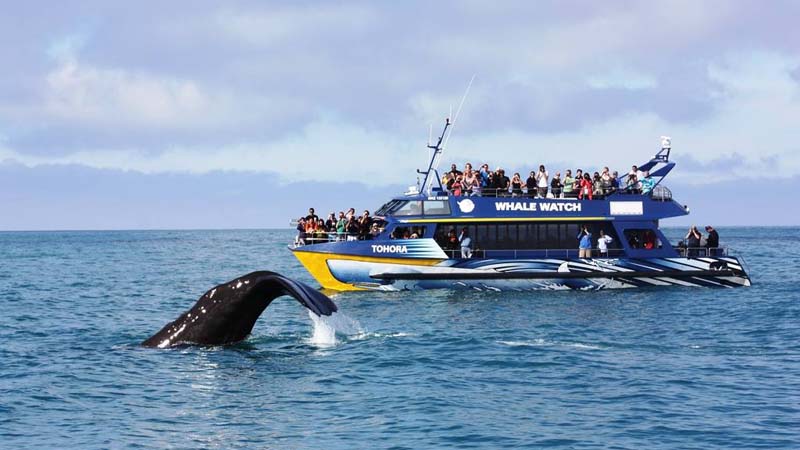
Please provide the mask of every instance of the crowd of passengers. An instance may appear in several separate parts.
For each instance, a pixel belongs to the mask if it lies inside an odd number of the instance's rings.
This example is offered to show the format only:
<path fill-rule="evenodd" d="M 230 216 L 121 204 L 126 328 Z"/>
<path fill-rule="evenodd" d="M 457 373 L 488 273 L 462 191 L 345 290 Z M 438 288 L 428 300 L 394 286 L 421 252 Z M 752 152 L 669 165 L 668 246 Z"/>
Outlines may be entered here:
<path fill-rule="evenodd" d="M 488 164 L 483 164 L 479 170 L 474 170 L 471 163 L 466 163 L 462 172 L 455 164 L 451 164 L 451 170 L 442 176 L 442 184 L 450 195 L 457 196 L 518 197 L 541 198 L 565 198 L 592 199 L 620 192 L 635 194 L 649 194 L 655 185 L 655 181 L 647 171 L 641 171 L 635 164 L 626 175 L 620 177 L 617 171 L 610 172 L 608 167 L 604 167 L 602 171 L 591 174 L 580 169 L 576 170 L 574 176 L 570 169 L 566 170 L 562 179 L 560 171 L 551 177 L 544 165 L 540 165 L 538 171 L 532 171 L 524 181 L 519 173 L 514 173 L 510 179 L 501 167 L 491 172 Z"/>
<path fill-rule="evenodd" d="M 334 241 L 371 240 L 382 231 L 382 222 L 371 217 L 369 211 L 365 210 L 361 216 L 356 216 L 355 208 L 350 208 L 347 212 L 339 211 L 338 216 L 332 211 L 326 220 L 316 215 L 314 208 L 309 208 L 307 216 L 298 218 L 297 227 L 298 234 L 295 239 L 295 245 Z"/>

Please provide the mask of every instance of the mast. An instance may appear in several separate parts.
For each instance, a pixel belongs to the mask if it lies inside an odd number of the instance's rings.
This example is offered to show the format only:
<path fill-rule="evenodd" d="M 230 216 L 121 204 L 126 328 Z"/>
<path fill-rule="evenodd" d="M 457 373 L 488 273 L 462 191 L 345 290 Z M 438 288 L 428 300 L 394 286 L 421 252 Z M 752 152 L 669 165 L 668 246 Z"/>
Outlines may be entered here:
<path fill-rule="evenodd" d="M 423 171 L 417 170 L 417 173 L 426 175 L 425 176 L 422 186 L 421 192 L 429 196 L 434 192 L 434 187 L 438 187 L 438 191 L 442 191 L 441 179 L 437 169 L 441 160 L 441 156 L 452 132 L 452 128 L 459 116 L 460 112 L 469 93 L 472 84 L 476 76 L 473 75 L 468 85 L 457 110 L 455 116 L 451 122 L 450 116 L 446 118 L 444 127 L 435 145 L 430 145 L 430 137 L 427 148 L 434 150 L 429 163 L 427 170 Z"/>
<path fill-rule="evenodd" d="M 427 147 L 433 150 L 428 166 L 427 170 L 423 171 L 417 170 L 417 173 L 425 175 L 422 185 L 421 192 L 431 196 L 435 187 L 438 187 L 438 190 L 442 191 L 441 179 L 439 176 L 437 169 L 440 162 L 444 147 L 443 143 L 448 132 L 452 124 L 449 117 L 447 117 L 445 123 L 444 127 L 435 145 L 428 143 Z"/>

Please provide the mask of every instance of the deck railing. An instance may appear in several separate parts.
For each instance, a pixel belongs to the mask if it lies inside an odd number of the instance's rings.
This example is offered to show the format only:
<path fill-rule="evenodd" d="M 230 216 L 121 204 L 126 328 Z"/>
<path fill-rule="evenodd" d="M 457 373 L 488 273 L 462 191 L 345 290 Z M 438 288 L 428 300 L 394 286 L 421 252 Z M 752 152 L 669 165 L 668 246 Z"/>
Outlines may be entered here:
<path fill-rule="evenodd" d="M 506 190 L 495 188 L 481 188 L 479 192 L 471 192 L 461 191 L 461 197 L 476 196 L 487 197 L 545 199 L 578 199 L 580 190 L 574 189 L 569 192 L 565 192 L 563 188 L 557 189 L 548 188 L 545 196 L 539 195 L 538 189 L 531 191 L 525 189 L 516 193 L 510 190 Z M 667 187 L 659 185 L 654 187 L 651 191 L 643 192 L 641 186 L 636 185 L 620 187 L 604 186 L 601 188 L 593 190 L 592 199 L 604 199 L 609 196 L 614 194 L 625 195 L 649 195 L 653 200 L 664 201 L 668 201 L 672 199 L 672 193 Z M 454 190 L 441 192 L 443 195 L 454 196 Z M 582 197 L 588 200 L 588 195 Z"/>
<path fill-rule="evenodd" d="M 579 257 L 579 249 L 479 249 L 472 250 L 472 259 L 515 259 L 538 258 L 553 258 L 566 259 Z M 592 249 L 591 254 L 593 258 L 607 257 L 611 258 L 623 256 L 625 251 L 621 249 L 610 249 L 605 253 L 601 254 L 600 249 Z M 461 250 L 449 249 L 444 249 L 445 254 L 452 259 L 461 259 L 462 255 Z"/>
<path fill-rule="evenodd" d="M 725 257 L 729 256 L 729 247 L 718 247 L 714 248 L 704 247 L 688 247 L 683 245 L 673 246 L 673 248 L 683 257 Z"/>

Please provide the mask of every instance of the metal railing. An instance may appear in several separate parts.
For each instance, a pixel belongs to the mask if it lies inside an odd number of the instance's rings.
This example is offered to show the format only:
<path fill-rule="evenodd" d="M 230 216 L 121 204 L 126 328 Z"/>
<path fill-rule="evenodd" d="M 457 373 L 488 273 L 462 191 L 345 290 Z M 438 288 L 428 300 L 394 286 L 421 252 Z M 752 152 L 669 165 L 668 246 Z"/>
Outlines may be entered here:
<path fill-rule="evenodd" d="M 567 193 L 563 188 L 554 189 L 547 188 L 546 195 L 542 196 L 539 190 L 535 189 L 531 191 L 524 189 L 518 192 L 514 192 L 510 189 L 506 190 L 497 188 L 481 188 L 480 191 L 474 191 L 469 193 L 463 190 L 459 196 L 464 197 L 474 196 L 496 198 L 518 198 L 541 199 L 579 199 L 580 189 L 573 189 Z M 659 185 L 655 186 L 651 191 L 644 193 L 640 185 L 636 185 L 617 187 L 605 186 L 593 190 L 592 197 L 593 200 L 600 200 L 615 194 L 624 195 L 649 195 L 653 200 L 668 201 L 672 199 L 672 193 L 667 187 Z M 453 190 L 448 191 L 444 190 L 441 194 L 449 196 L 456 196 Z M 584 195 L 582 199 L 588 199 L 588 195 Z"/>
<path fill-rule="evenodd" d="M 559 258 L 564 259 L 575 258 L 579 258 L 580 254 L 578 249 L 478 249 L 472 250 L 472 259 L 515 259 L 538 258 Z M 625 253 L 623 249 L 608 249 L 606 253 L 601 253 L 599 249 L 592 249 L 590 254 L 592 258 L 611 258 L 623 256 Z M 462 259 L 462 254 L 460 249 L 442 249 L 450 259 Z"/>
<path fill-rule="evenodd" d="M 378 234 L 384 231 L 382 227 L 375 236 L 371 233 L 364 234 L 360 233 L 355 233 L 324 232 L 318 231 L 312 232 L 298 233 L 293 243 L 294 247 L 324 243 L 349 241 L 364 240 L 372 240 Z"/>
<path fill-rule="evenodd" d="M 680 256 L 689 258 L 692 257 L 725 257 L 729 256 L 729 247 L 688 247 L 680 244 L 672 247 L 679 253 Z"/>

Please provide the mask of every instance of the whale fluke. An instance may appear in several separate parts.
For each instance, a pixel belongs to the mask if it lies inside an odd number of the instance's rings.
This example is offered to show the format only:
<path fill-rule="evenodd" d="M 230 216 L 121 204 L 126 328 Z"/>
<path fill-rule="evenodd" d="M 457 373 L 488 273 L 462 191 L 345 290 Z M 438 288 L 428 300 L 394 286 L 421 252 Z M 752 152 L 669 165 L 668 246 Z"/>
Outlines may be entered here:
<path fill-rule="evenodd" d="M 337 307 L 330 298 L 307 285 L 270 271 L 256 271 L 215 287 L 204 294 L 191 309 L 143 342 L 143 346 L 161 348 L 184 344 L 217 345 L 231 344 L 245 339 L 250 333 L 257 319 L 275 298 L 285 295 L 291 296 L 304 306 L 319 316 L 324 315 L 328 316 L 337 311 Z"/>

